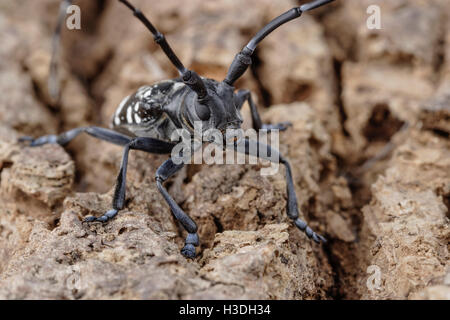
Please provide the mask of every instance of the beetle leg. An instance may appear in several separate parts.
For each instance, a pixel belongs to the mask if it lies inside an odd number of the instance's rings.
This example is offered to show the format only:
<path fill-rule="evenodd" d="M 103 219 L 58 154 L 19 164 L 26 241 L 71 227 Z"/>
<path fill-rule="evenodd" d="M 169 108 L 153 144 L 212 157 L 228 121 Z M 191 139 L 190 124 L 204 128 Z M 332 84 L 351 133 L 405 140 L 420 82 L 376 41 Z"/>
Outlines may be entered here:
<path fill-rule="evenodd" d="M 81 133 L 84 132 L 94 137 L 114 144 L 121 145 L 125 145 L 130 142 L 133 138 L 112 130 L 99 127 L 92 127 L 82 127 L 73 129 L 58 135 L 47 135 L 36 138 L 28 137 L 23 137 L 19 138 L 20 142 L 26 141 L 30 143 L 29 145 L 32 147 L 40 146 L 45 144 L 54 143 L 61 145 L 65 145 L 67 144 Z"/>
<path fill-rule="evenodd" d="M 116 183 L 112 206 L 113 208 L 98 218 L 91 216 L 85 218 L 83 222 L 91 222 L 96 221 L 105 222 L 116 216 L 119 210 L 123 209 L 125 202 L 126 180 L 126 176 L 128 161 L 128 155 L 130 150 L 139 150 L 151 153 L 162 154 L 166 154 L 170 153 L 175 144 L 151 138 L 143 137 L 132 138 L 112 130 L 98 127 L 84 127 L 73 129 L 59 135 L 47 135 L 34 139 L 30 137 L 23 137 L 18 140 L 23 141 L 29 141 L 32 147 L 38 146 L 50 143 L 56 143 L 64 146 L 81 133 L 85 132 L 94 137 L 116 144 L 124 146 L 124 150 L 121 164 Z"/>
<path fill-rule="evenodd" d="M 85 218 L 84 222 L 94 222 L 92 221 L 106 222 L 116 216 L 119 210 L 123 209 L 125 205 L 126 191 L 126 178 L 129 150 L 138 150 L 158 154 L 169 154 L 174 146 L 174 144 L 156 139 L 144 137 L 138 137 L 133 139 L 127 144 L 124 147 L 123 155 L 121 164 L 117 178 L 115 188 L 112 205 L 113 209 L 109 210 L 103 215 L 97 218 L 90 216 Z"/>
<path fill-rule="evenodd" d="M 292 125 L 290 122 L 284 122 L 276 124 L 263 124 L 257 109 L 256 105 L 252 99 L 251 94 L 249 90 L 239 90 L 235 95 L 235 104 L 237 109 L 240 110 L 245 102 L 248 101 L 250 108 L 252 118 L 253 128 L 256 130 L 262 129 L 269 130 L 278 130 L 283 131 L 287 129 L 288 127 Z"/>
<path fill-rule="evenodd" d="M 156 173 L 156 180 L 157 186 L 162 195 L 169 206 L 176 219 L 181 223 L 184 228 L 188 233 L 185 241 L 185 245 L 182 249 L 181 252 L 185 257 L 190 258 L 195 258 L 195 247 L 199 245 L 199 238 L 197 232 L 197 225 L 178 205 L 163 186 L 163 182 L 177 172 L 182 168 L 184 164 L 174 164 L 173 159 L 168 159 L 159 167 Z"/>
<path fill-rule="evenodd" d="M 316 243 L 326 242 L 326 239 L 312 230 L 307 224 L 307 223 L 299 218 L 299 213 L 297 201 L 292 175 L 291 168 L 289 162 L 279 154 L 279 152 L 269 146 L 253 140 L 244 139 L 242 143 L 245 143 L 245 148 L 239 148 L 239 144 L 234 147 L 238 152 L 243 152 L 248 155 L 251 155 L 274 162 L 276 160 L 280 162 L 285 166 L 286 170 L 287 198 L 287 214 L 289 218 L 293 220 L 295 225 L 309 237 L 313 239 Z"/>

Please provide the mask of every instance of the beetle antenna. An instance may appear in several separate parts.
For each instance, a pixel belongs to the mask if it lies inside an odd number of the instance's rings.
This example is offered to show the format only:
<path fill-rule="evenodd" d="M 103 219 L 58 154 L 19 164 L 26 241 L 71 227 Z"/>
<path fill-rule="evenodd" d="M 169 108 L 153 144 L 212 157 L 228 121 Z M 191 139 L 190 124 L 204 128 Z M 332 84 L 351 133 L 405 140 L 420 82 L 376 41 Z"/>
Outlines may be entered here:
<path fill-rule="evenodd" d="M 134 16 L 142 22 L 153 35 L 155 41 L 162 49 L 166 55 L 179 72 L 181 76 L 182 81 L 194 91 L 197 93 L 198 99 L 201 104 L 205 103 L 208 98 L 207 90 L 205 85 L 203 81 L 198 74 L 193 71 L 186 68 L 185 67 L 174 52 L 168 43 L 164 35 L 156 29 L 152 23 L 148 19 L 140 10 L 134 7 L 131 3 L 126 0 L 118 0 L 121 2 L 132 11 Z"/>
<path fill-rule="evenodd" d="M 57 24 L 52 38 L 52 46 L 50 66 L 49 70 L 48 87 L 48 91 L 51 98 L 55 100 L 59 99 L 60 91 L 60 84 L 58 71 L 59 67 L 59 54 L 61 37 L 61 33 L 62 27 L 66 13 L 68 7 L 72 4 L 72 0 L 63 0 L 60 4 Z"/>
<path fill-rule="evenodd" d="M 305 4 L 299 7 L 296 7 L 288 11 L 277 17 L 270 22 L 259 31 L 257 33 L 244 48 L 243 50 L 236 55 L 229 69 L 224 82 L 231 85 L 245 72 L 252 61 L 251 56 L 259 43 L 269 34 L 280 26 L 287 22 L 296 18 L 300 17 L 303 12 L 309 11 L 332 2 L 333 0 L 317 0 Z"/>
<path fill-rule="evenodd" d="M 159 32 L 141 11 L 133 6 L 131 3 L 126 0 L 118 0 L 121 2 L 131 10 L 136 18 L 140 20 L 153 35 L 156 43 L 160 46 L 174 66 L 176 67 L 178 71 L 182 74 L 187 71 L 187 70 L 179 59 L 174 52 L 166 40 L 163 34 Z"/>

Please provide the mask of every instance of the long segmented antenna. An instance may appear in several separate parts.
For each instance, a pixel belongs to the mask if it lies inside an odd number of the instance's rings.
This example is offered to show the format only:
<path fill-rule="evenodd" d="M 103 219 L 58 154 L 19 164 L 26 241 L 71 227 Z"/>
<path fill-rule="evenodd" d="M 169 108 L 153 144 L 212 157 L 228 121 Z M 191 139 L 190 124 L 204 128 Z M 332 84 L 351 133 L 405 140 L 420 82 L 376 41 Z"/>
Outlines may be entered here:
<path fill-rule="evenodd" d="M 224 82 L 231 85 L 246 71 L 251 62 L 251 56 L 259 43 L 269 34 L 283 24 L 296 18 L 300 17 L 303 12 L 309 11 L 332 2 L 333 0 L 317 0 L 292 9 L 275 18 L 260 30 L 249 42 L 244 48 L 243 50 L 236 55 L 229 69 Z"/>
<path fill-rule="evenodd" d="M 166 55 L 179 72 L 184 83 L 197 93 L 199 100 L 206 99 L 208 95 L 206 88 L 201 78 L 193 71 L 187 69 L 182 63 L 176 55 L 168 43 L 163 34 L 156 29 L 153 25 L 140 10 L 134 7 L 131 3 L 126 0 L 119 0 L 132 11 L 134 16 L 142 22 L 153 35 L 155 41 L 162 49 Z"/>
<path fill-rule="evenodd" d="M 175 66 L 181 75 L 187 70 L 179 59 L 174 52 L 166 40 L 163 34 L 159 32 L 141 11 L 136 8 L 130 3 L 126 0 L 118 0 L 121 2 L 131 10 L 136 18 L 137 18 L 146 26 L 149 31 L 153 34 L 155 42 L 160 45 L 160 46 L 174 66 Z"/>
<path fill-rule="evenodd" d="M 210 110 L 209 112 L 208 100 L 209 96 L 205 84 L 198 74 L 191 70 L 187 69 L 176 55 L 168 43 L 164 35 L 158 31 L 145 15 L 138 9 L 134 7 L 131 3 L 126 0 L 119 0 L 132 11 L 134 16 L 142 22 L 153 35 L 155 41 L 162 49 L 171 62 L 177 69 L 183 82 L 195 92 L 197 93 L 200 104 L 196 106 L 199 114 L 203 115 L 204 119 L 209 118 Z"/>
<path fill-rule="evenodd" d="M 73 0 L 63 0 L 60 5 L 58 19 L 57 23 L 52 39 L 52 50 L 50 66 L 49 70 L 48 87 L 49 94 L 52 99 L 57 100 L 60 94 L 60 83 L 58 71 L 59 63 L 59 55 L 61 32 L 64 20 L 67 10 L 67 8 L 71 5 Z"/>
<path fill-rule="evenodd" d="M 324 5 L 325 5 L 335 0 L 316 0 L 302 5 L 299 7 L 302 12 L 304 12 L 312 10 Z"/>

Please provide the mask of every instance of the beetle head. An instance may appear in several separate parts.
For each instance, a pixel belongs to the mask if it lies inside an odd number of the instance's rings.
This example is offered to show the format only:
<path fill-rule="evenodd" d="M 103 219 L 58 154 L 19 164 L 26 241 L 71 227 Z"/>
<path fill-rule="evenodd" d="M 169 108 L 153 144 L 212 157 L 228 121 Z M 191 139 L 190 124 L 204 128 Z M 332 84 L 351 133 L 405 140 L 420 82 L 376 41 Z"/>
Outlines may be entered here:
<path fill-rule="evenodd" d="M 225 135 L 226 129 L 234 130 L 239 129 L 243 121 L 241 116 L 234 103 L 233 95 L 234 91 L 234 88 L 223 82 L 219 82 L 209 79 L 204 79 L 208 92 L 207 97 L 203 100 L 197 100 L 196 107 L 195 106 L 196 117 L 202 121 L 202 130 L 204 131 L 210 129 L 218 129 Z"/>

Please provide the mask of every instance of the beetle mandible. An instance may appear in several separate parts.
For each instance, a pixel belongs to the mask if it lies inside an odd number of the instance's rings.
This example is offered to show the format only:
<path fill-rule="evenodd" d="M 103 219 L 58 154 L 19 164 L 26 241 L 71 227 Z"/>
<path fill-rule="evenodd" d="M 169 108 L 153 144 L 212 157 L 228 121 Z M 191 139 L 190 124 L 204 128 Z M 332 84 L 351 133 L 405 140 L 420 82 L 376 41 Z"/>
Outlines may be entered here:
<path fill-rule="evenodd" d="M 123 156 L 115 187 L 111 210 L 100 217 L 88 217 L 83 221 L 88 222 L 98 221 L 105 222 L 113 218 L 125 205 L 126 175 L 129 150 L 137 150 L 160 154 L 170 154 L 175 145 L 170 139 L 172 132 L 177 129 L 185 129 L 192 133 L 194 121 L 201 121 L 203 130 L 216 129 L 223 131 L 227 129 L 240 129 L 242 121 L 240 110 L 247 100 L 251 110 L 253 129 L 286 130 L 290 123 L 270 124 L 263 124 L 249 90 L 237 90 L 232 86 L 238 78 L 242 76 L 252 62 L 252 55 L 259 42 L 274 30 L 283 24 L 301 16 L 302 13 L 334 1 L 335 0 L 316 0 L 291 9 L 274 19 L 261 29 L 235 57 L 223 82 L 201 77 L 193 71 L 186 68 L 173 51 L 163 34 L 158 31 L 142 12 L 126 0 L 118 0 L 132 11 L 135 17 L 140 20 L 153 35 L 154 39 L 180 74 L 179 78 L 173 79 L 142 87 L 121 102 L 113 117 L 111 130 L 95 126 L 76 128 L 58 135 L 48 135 L 37 138 L 23 137 L 20 141 L 27 141 L 34 147 L 49 143 L 66 144 L 83 132 L 95 137 L 124 147 Z M 196 224 L 179 206 L 164 187 L 163 183 L 183 167 L 183 163 L 177 165 L 170 157 L 156 170 L 156 181 L 157 187 L 176 218 L 188 233 L 181 252 L 185 257 L 194 258 L 199 241 Z M 287 214 L 297 227 L 317 243 L 326 242 L 325 238 L 315 232 L 302 220 L 298 217 L 298 207 L 290 164 L 277 150 L 258 142 L 245 139 L 244 154 L 251 154 L 249 145 L 254 142 L 259 150 L 265 149 L 265 154 L 277 155 L 277 160 L 285 166 L 287 190 Z M 251 155 L 260 156 L 259 152 Z"/>

